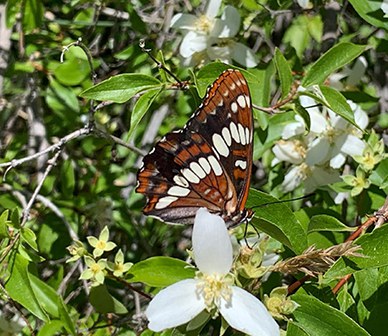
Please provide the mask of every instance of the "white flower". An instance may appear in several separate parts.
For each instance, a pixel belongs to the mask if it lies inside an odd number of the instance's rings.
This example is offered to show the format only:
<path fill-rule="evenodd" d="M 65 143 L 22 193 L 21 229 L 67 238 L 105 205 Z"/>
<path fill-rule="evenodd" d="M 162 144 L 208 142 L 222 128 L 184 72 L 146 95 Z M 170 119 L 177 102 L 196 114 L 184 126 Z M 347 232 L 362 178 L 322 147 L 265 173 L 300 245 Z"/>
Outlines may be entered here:
<path fill-rule="evenodd" d="M 313 6 L 311 2 L 309 1 L 311 0 L 297 0 L 298 3 L 300 7 L 302 7 L 304 9 L 309 9 L 313 8 Z"/>
<path fill-rule="evenodd" d="M 352 67 L 347 66 L 340 72 L 330 75 L 329 79 L 330 86 L 339 90 L 344 90 L 349 87 L 351 88 L 358 84 L 361 80 L 365 73 L 368 66 L 366 58 L 364 56 L 360 56 L 354 63 Z"/>
<path fill-rule="evenodd" d="M 384 18 L 388 18 L 388 0 L 383 0 L 383 3 L 381 5 L 381 9 L 384 13 Z"/>
<path fill-rule="evenodd" d="M 232 244 L 224 222 L 221 217 L 209 213 L 204 207 L 197 212 L 193 229 L 193 235 L 192 240 L 194 257 L 199 270 L 195 278 L 180 281 L 164 289 L 157 294 L 150 303 L 146 311 L 146 315 L 149 321 L 149 330 L 160 331 L 187 323 L 203 311 L 206 310 L 214 316 L 219 312 L 231 327 L 250 335 L 271 336 L 277 336 L 281 334 L 278 326 L 265 307 L 263 303 L 251 294 L 240 288 L 232 285 L 233 279 L 229 273 L 233 263 Z"/>
<path fill-rule="evenodd" d="M 312 129 L 314 126 L 317 137 L 309 144 L 309 148 L 306 154 L 306 163 L 310 166 L 324 164 L 328 161 L 331 168 L 338 169 L 344 165 L 347 156 L 361 155 L 365 147 L 365 142 L 360 139 L 362 135 L 361 131 L 341 117 L 326 108 L 321 115 L 310 113 Z M 347 101 L 353 110 L 356 124 L 363 130 L 367 125 L 368 121 L 366 113 L 353 102 Z"/>
<path fill-rule="evenodd" d="M 185 33 L 179 51 L 182 57 L 186 59 L 186 63 L 197 63 L 201 60 L 203 61 L 219 59 L 230 64 L 232 59 L 245 66 L 250 67 L 256 66 L 257 62 L 253 51 L 241 43 L 232 40 L 237 34 L 239 30 L 241 22 L 241 18 L 236 8 L 232 6 L 226 6 L 220 18 L 216 18 L 221 4 L 221 0 L 209 0 L 205 13 L 198 17 L 188 14 L 177 14 L 172 18 L 171 27 L 183 30 Z"/>

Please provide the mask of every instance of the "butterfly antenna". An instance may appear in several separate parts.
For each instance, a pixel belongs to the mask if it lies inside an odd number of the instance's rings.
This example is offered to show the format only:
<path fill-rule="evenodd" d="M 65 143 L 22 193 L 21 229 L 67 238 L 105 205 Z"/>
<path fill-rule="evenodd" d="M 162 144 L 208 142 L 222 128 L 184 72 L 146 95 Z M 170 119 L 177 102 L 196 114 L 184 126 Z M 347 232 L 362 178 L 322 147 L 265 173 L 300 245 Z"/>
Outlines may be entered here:
<path fill-rule="evenodd" d="M 250 223 L 248 219 L 245 219 L 244 224 L 245 222 L 244 235 L 244 240 L 247 247 L 248 247 L 251 251 L 256 244 L 256 243 L 251 247 L 248 242 L 247 237 L 248 230 L 248 226 Z M 259 239 L 260 236 L 260 233 L 257 228 L 253 225 L 251 224 L 252 227 L 256 233 Z"/>
<path fill-rule="evenodd" d="M 254 208 L 258 208 L 263 207 L 269 205 L 283 203 L 285 203 L 302 199 L 306 199 L 314 195 L 315 195 L 315 193 L 312 193 L 299 197 L 287 200 L 280 200 L 267 203 L 266 203 L 251 207 L 252 209 Z"/>
<path fill-rule="evenodd" d="M 140 39 L 139 44 L 140 49 L 144 52 L 148 54 L 148 55 L 157 65 L 159 69 L 162 69 L 168 74 L 172 77 L 173 77 L 176 82 L 178 83 L 178 87 L 183 88 L 181 89 L 186 89 L 188 85 L 186 84 L 188 83 L 183 82 L 173 73 L 167 68 L 151 54 L 151 49 L 149 49 L 145 48 L 145 41 L 144 39 Z"/>

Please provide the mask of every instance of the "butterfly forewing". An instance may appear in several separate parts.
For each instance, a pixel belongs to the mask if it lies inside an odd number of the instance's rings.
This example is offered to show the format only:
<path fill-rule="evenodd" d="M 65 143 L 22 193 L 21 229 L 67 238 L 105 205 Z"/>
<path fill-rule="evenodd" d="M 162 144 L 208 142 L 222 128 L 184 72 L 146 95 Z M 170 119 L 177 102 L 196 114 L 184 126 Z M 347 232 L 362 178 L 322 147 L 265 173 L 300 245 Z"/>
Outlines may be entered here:
<path fill-rule="evenodd" d="M 228 225 L 236 225 L 247 216 L 245 209 L 251 174 L 253 129 L 252 114 L 249 90 L 246 81 L 240 72 L 235 70 L 227 70 L 218 78 L 208 90 L 206 97 L 182 130 L 170 133 L 160 140 L 151 151 L 143 160 L 143 166 L 139 171 L 137 192 L 145 194 L 147 198 L 147 203 L 143 212 L 160 218 L 166 222 L 188 224 L 193 223 L 196 211 L 202 207 L 206 207 L 210 212 L 217 213 L 222 216 Z"/>

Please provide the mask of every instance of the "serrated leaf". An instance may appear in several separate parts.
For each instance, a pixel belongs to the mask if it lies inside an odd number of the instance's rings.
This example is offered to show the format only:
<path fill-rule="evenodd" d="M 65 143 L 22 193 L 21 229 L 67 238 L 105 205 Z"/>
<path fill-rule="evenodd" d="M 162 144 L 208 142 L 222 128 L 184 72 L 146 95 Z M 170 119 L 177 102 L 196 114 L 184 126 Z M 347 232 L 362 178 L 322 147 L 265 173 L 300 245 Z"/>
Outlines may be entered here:
<path fill-rule="evenodd" d="M 289 93 L 291 89 L 293 79 L 292 78 L 291 68 L 290 67 L 287 61 L 281 52 L 277 47 L 275 50 L 275 54 L 274 61 L 278 74 L 281 86 L 282 96 L 281 95 L 282 98 L 286 97 Z"/>
<path fill-rule="evenodd" d="M 155 99 L 160 93 L 162 91 L 162 87 L 158 89 L 150 90 L 143 94 L 137 101 L 132 111 L 131 115 L 131 119 L 130 130 L 129 130 L 127 135 L 127 139 L 131 139 L 132 136 L 136 128 Z"/>
<path fill-rule="evenodd" d="M 105 285 L 101 285 L 96 287 L 92 287 L 90 291 L 90 297 L 89 295 L 90 302 L 97 311 L 104 314 L 110 313 L 121 314 L 127 314 L 128 312 L 124 305 L 110 294 L 107 289 Z"/>
<path fill-rule="evenodd" d="M 295 324 L 299 326 L 310 336 L 356 336 L 370 336 L 370 334 L 344 313 L 324 303 L 311 295 L 301 294 L 292 295 L 292 300 L 301 305 L 293 312 Z"/>
<path fill-rule="evenodd" d="M 41 305 L 40 300 L 36 296 L 33 290 L 30 280 L 30 275 L 27 269 L 28 267 L 28 261 L 17 253 L 13 263 L 10 263 L 8 269 L 10 273 L 10 276 L 5 285 L 7 292 L 11 298 L 20 304 L 24 307 L 35 316 L 44 321 L 50 321 L 48 316 Z"/>
<path fill-rule="evenodd" d="M 254 207 L 255 214 L 251 222 L 255 226 L 259 229 L 265 232 L 282 243 L 287 246 L 297 254 L 302 253 L 307 247 L 307 238 L 306 233 L 301 224 L 287 205 L 283 203 L 279 203 L 279 200 L 269 195 L 254 189 L 250 189 L 249 197 L 246 208 Z"/>
<path fill-rule="evenodd" d="M 349 227 L 340 222 L 339 220 L 334 217 L 327 215 L 316 215 L 311 218 L 308 229 L 308 233 L 316 231 L 330 231 L 345 232 L 349 232 L 354 231 L 354 228 Z"/>
<path fill-rule="evenodd" d="M 118 103 L 123 103 L 127 101 L 137 94 L 149 90 L 162 88 L 164 84 L 163 84 L 157 79 L 151 76 L 140 74 L 131 73 L 129 74 L 123 74 L 112 77 L 80 93 L 80 96 L 91 99 L 106 101 L 112 101 Z"/>
<path fill-rule="evenodd" d="M 361 249 L 359 252 L 364 256 L 362 257 L 352 257 L 340 258 L 326 273 L 324 277 L 327 279 L 340 278 L 348 274 L 351 274 L 359 270 L 371 268 L 387 266 L 388 262 L 387 254 L 388 248 L 388 225 L 386 225 L 374 230 L 372 233 L 365 234 L 354 242 L 355 245 L 360 245 Z"/>
<path fill-rule="evenodd" d="M 367 47 L 363 45 L 356 45 L 348 42 L 344 42 L 336 45 L 330 49 L 324 54 L 311 66 L 302 82 L 302 86 L 306 88 L 313 85 L 318 84 L 322 84 L 327 77 L 334 72 L 350 62 L 361 54 Z"/>
<path fill-rule="evenodd" d="M 142 282 L 150 286 L 157 287 L 165 287 L 182 280 L 194 277 L 196 269 L 192 268 L 189 264 L 177 259 L 168 257 L 151 257 L 132 266 L 129 271 L 127 281 L 132 282 Z"/>

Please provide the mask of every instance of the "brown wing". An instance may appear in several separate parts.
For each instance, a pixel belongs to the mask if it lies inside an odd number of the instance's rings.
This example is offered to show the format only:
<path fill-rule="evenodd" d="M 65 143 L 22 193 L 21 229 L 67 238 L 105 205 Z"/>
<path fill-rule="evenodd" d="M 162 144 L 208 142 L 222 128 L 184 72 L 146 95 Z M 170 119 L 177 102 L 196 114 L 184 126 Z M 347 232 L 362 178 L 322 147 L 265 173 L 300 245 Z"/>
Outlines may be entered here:
<path fill-rule="evenodd" d="M 251 103 L 249 91 L 246 81 L 240 72 L 236 70 L 227 70 L 218 78 L 208 90 L 207 94 L 202 103 L 182 130 L 167 134 L 143 160 L 143 166 L 138 173 L 138 186 L 136 191 L 147 196 L 147 203 L 144 209 L 144 214 L 156 216 L 167 222 L 187 224 L 193 223 L 196 211 L 201 207 L 207 207 L 211 212 L 220 213 L 228 223 L 240 219 L 245 211 L 245 205 L 248 193 L 251 175 L 253 127 Z"/>

